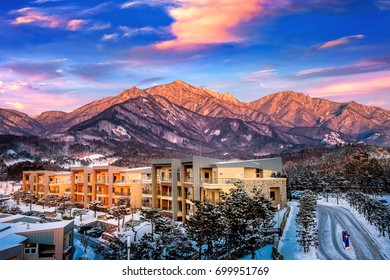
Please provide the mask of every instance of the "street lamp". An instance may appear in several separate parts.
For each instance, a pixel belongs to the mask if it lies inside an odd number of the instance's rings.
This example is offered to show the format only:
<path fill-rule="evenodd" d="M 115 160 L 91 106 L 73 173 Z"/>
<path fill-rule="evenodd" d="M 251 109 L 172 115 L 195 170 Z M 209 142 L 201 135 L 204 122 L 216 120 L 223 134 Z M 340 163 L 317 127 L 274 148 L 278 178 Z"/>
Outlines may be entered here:
<path fill-rule="evenodd" d="M 278 214 L 278 219 L 277 217 L 278 221 L 278 234 L 280 237 L 280 222 L 279 224 L 280 218 L 280 204 L 277 204 Z"/>
<path fill-rule="evenodd" d="M 131 246 L 130 239 L 130 235 L 127 235 L 127 260 L 130 260 L 130 244 Z"/>

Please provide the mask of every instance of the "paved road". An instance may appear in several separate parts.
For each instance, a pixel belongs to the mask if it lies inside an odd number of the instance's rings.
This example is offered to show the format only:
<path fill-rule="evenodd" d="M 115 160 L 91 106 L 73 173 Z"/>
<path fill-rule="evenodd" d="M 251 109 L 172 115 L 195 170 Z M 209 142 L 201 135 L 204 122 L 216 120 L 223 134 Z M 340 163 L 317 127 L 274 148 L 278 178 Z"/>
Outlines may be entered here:
<path fill-rule="evenodd" d="M 380 260 L 384 258 L 376 243 L 356 219 L 351 212 L 346 209 L 339 207 L 333 207 L 322 205 L 317 205 L 318 231 L 319 242 L 318 255 L 319 259 L 332 260 Z M 344 250 L 341 234 L 343 229 L 347 229 L 350 234 L 350 242 L 351 250 Z"/>

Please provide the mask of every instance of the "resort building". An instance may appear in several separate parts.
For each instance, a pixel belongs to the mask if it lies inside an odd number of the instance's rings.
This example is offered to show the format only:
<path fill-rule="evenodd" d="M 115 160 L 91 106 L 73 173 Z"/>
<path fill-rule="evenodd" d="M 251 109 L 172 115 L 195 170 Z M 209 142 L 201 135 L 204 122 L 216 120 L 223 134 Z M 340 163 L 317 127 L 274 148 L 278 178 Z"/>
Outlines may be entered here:
<path fill-rule="evenodd" d="M 195 213 L 194 201 L 205 201 L 215 204 L 220 201 L 221 195 L 240 185 L 250 188 L 260 188 L 265 195 L 271 199 L 273 204 L 285 207 L 287 202 L 286 187 L 286 178 L 280 178 L 276 176 L 282 172 L 282 158 L 273 158 L 246 160 L 224 161 L 219 159 L 197 156 L 192 156 L 179 159 L 170 158 L 153 160 L 150 167 L 135 168 L 129 169 L 123 167 L 113 166 L 73 167 L 69 173 L 46 171 L 23 171 L 23 188 L 31 190 L 42 196 L 52 193 L 61 195 L 66 194 L 70 195 L 74 203 L 80 207 L 89 208 L 89 201 L 98 200 L 104 202 L 101 211 L 117 204 L 121 197 L 130 198 L 128 207 L 133 209 L 146 208 L 154 208 L 161 209 L 163 214 L 175 220 L 184 222 Z"/>
<path fill-rule="evenodd" d="M 76 206 L 86 208 L 89 206 L 88 202 L 93 200 L 92 195 L 92 186 L 93 180 L 92 176 L 93 172 L 92 168 L 88 167 L 71 167 L 71 191 L 70 196 L 71 194 L 72 201 Z"/>
<path fill-rule="evenodd" d="M 180 159 L 161 159 L 152 161 L 151 174 L 151 194 L 148 194 L 151 207 L 161 209 L 165 215 L 171 217 L 176 220 L 185 222 L 188 217 L 194 214 L 195 209 L 193 201 L 197 200 L 202 201 L 207 201 L 214 204 L 219 202 L 222 193 L 227 193 L 239 184 L 249 187 L 261 188 L 264 194 L 272 200 L 273 204 L 285 207 L 287 202 L 286 187 L 286 178 L 277 178 L 276 175 L 282 173 L 282 162 L 281 158 L 258 159 L 238 161 L 222 161 L 218 159 L 196 156 L 192 156 Z M 146 200 L 146 192 L 143 196 Z M 150 193 L 150 188 L 146 191 Z"/>
<path fill-rule="evenodd" d="M 65 195 L 66 191 L 70 191 L 70 187 L 71 183 L 70 178 L 70 172 L 59 172 L 43 170 L 38 171 L 23 171 L 23 189 L 32 191 L 39 197 L 41 198 L 49 194 L 60 195 Z"/>
<path fill-rule="evenodd" d="M 114 206 L 118 202 L 121 197 L 129 197 L 130 201 L 128 207 L 134 209 L 140 209 L 142 206 L 142 199 L 143 181 L 146 185 L 149 180 L 150 183 L 150 175 L 151 167 L 143 167 L 139 168 L 126 169 L 120 170 L 118 174 L 114 174 L 115 178 L 113 185 L 113 190 L 112 203 Z"/>
<path fill-rule="evenodd" d="M 73 221 L 62 221 L 46 223 L 42 223 L 39 218 L 17 215 L 0 214 L 0 260 L 14 260 L 18 259 L 27 260 L 69 260 L 73 259 L 74 249 L 73 243 L 74 225 Z"/>

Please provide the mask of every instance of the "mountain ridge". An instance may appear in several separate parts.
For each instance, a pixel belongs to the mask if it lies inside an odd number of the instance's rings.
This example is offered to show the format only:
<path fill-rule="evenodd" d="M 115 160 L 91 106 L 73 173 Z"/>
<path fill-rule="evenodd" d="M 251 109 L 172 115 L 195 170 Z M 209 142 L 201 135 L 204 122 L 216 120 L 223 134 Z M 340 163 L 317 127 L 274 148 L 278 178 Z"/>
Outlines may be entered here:
<path fill-rule="evenodd" d="M 116 153 L 123 142 L 135 147 L 152 147 L 164 149 L 180 149 L 195 151 L 201 146 L 205 153 L 248 153 L 254 155 L 273 153 L 294 149 L 344 143 L 355 143 L 362 142 L 390 147 L 390 110 L 368 106 L 352 102 L 339 103 L 291 91 L 284 91 L 268 95 L 250 102 L 241 102 L 229 93 L 218 93 L 206 88 L 197 87 L 180 80 L 144 89 L 133 87 L 123 90 L 117 95 L 95 100 L 68 113 L 57 111 L 47 111 L 33 117 L 15 110 L 0 109 L 0 136 L 5 134 L 24 136 L 34 135 L 54 141 L 63 141 L 65 147 L 79 151 L 88 150 L 103 150 Z M 338 135 L 339 141 L 329 141 L 329 135 Z"/>

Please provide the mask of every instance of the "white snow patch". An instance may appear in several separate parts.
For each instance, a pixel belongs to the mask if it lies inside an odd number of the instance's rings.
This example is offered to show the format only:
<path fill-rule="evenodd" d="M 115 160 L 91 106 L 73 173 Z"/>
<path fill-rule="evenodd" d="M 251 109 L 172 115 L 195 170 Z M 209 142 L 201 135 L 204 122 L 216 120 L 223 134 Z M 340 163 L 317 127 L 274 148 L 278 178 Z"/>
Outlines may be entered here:
<path fill-rule="evenodd" d="M 211 135 L 219 136 L 221 132 L 220 130 L 214 130 L 210 132 L 210 136 Z"/>
<path fill-rule="evenodd" d="M 126 129 L 121 126 L 117 126 L 119 127 L 113 129 L 112 131 L 118 136 L 120 137 L 127 136 L 128 136 L 128 134 L 126 130 Z"/>
<path fill-rule="evenodd" d="M 252 137 L 252 135 L 250 134 L 246 135 L 244 134 L 243 136 L 248 142 L 251 141 Z"/>
<path fill-rule="evenodd" d="M 28 162 L 33 162 L 33 160 L 26 158 L 20 158 L 18 159 L 8 159 L 4 160 L 4 164 L 7 166 L 11 166 L 18 163 L 23 162 L 30 161 Z"/>
<path fill-rule="evenodd" d="M 181 144 L 183 142 L 183 138 L 181 137 L 180 137 L 174 133 L 170 132 L 165 132 L 163 138 L 165 139 L 172 143 L 177 144 Z"/>
<path fill-rule="evenodd" d="M 339 134 L 333 131 L 329 134 L 325 134 L 324 137 L 324 139 L 320 142 L 330 145 L 336 145 L 340 144 L 343 145 L 347 143 L 341 138 L 341 136 Z"/>
<path fill-rule="evenodd" d="M 8 150 L 7 150 L 6 154 L 9 155 L 17 155 L 17 154 L 14 150 L 10 149 Z"/>
<path fill-rule="evenodd" d="M 224 142 L 228 140 L 228 138 L 223 138 L 219 141 Z"/>

